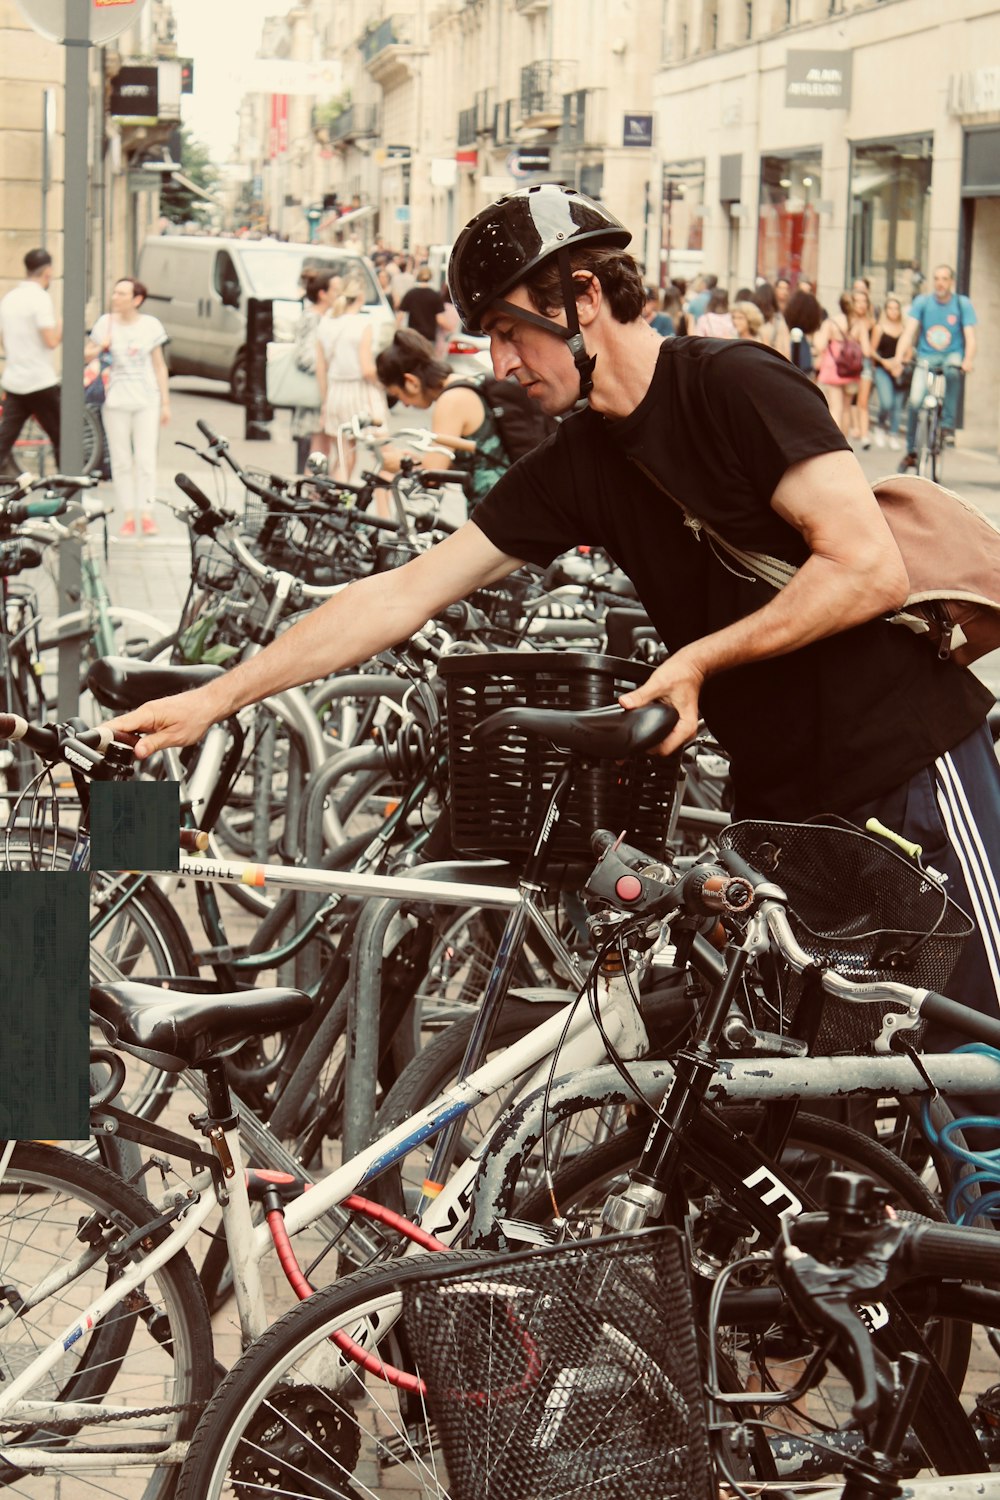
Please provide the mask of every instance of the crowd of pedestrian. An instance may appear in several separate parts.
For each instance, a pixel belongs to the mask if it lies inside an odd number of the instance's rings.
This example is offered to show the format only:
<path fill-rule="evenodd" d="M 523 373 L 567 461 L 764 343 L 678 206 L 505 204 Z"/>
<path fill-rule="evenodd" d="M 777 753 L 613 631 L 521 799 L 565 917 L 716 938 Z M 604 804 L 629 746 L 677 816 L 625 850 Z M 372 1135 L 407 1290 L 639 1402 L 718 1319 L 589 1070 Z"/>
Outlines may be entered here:
<path fill-rule="evenodd" d="M 813 282 L 800 277 L 794 286 L 786 276 L 740 288 L 732 299 L 713 273 L 701 274 L 689 285 L 678 278 L 663 291 L 647 284 L 644 318 L 664 337 L 688 334 L 725 339 L 745 339 L 769 345 L 817 383 L 842 434 L 866 451 L 872 446 L 905 449 L 900 471 L 914 468 L 917 420 L 930 370 L 944 370 L 947 387 L 942 423 L 946 437 L 954 431 L 960 372 L 972 371 L 976 354 L 976 313 L 968 298 L 956 294 L 952 269 L 943 265 L 934 269 L 933 292 L 919 296 L 919 282 L 913 280 L 909 296 L 890 290 L 882 306 L 874 305 L 869 278 L 859 277 L 839 296 L 836 308 L 826 309 L 818 300 Z"/>

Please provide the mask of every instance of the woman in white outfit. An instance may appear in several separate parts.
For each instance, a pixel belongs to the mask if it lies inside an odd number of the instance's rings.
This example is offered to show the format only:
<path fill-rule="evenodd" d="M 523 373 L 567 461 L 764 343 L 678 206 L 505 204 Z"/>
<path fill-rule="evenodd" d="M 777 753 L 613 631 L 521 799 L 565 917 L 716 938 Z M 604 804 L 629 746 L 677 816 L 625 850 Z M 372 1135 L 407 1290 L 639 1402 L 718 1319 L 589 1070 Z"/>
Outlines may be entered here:
<path fill-rule="evenodd" d="M 388 409 L 376 372 L 372 346 L 372 320 L 361 311 L 365 301 L 365 289 L 360 281 L 350 277 L 328 313 L 318 322 L 316 370 L 322 403 L 324 431 L 335 440 L 341 424 L 350 422 L 355 415 L 368 416 L 380 424 L 387 419 Z M 354 466 L 355 443 L 348 439 L 344 441 L 344 473 L 338 460 L 334 477 L 343 481 L 349 480 Z"/>
<path fill-rule="evenodd" d="M 124 278 L 116 283 L 111 296 L 111 313 L 102 315 L 93 327 L 85 354 L 89 360 L 106 351 L 112 355 L 103 415 L 116 496 L 123 512 L 122 537 L 136 536 L 136 512 L 140 512 L 143 535 L 155 535 L 158 529 L 150 511 L 155 493 L 159 428 L 170 420 L 167 368 L 162 350 L 168 336 L 158 319 L 141 311 L 148 289 L 134 278 Z"/>

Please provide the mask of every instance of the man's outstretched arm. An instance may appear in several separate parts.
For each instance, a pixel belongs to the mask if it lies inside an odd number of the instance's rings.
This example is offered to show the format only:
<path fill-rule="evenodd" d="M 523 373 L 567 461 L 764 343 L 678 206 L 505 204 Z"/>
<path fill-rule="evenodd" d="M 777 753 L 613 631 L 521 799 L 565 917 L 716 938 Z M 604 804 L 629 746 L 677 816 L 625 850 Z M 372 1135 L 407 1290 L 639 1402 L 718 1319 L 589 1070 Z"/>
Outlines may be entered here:
<path fill-rule="evenodd" d="M 289 688 L 322 679 L 331 673 L 363 663 L 379 651 L 406 639 L 449 603 L 500 579 L 521 564 L 496 548 L 474 524 L 468 523 L 456 533 L 401 568 L 356 581 L 286 631 L 258 655 L 197 689 L 148 703 L 111 721 L 114 728 L 143 734 L 135 750 L 140 760 L 162 749 L 196 743 L 211 725 L 245 706 Z"/>

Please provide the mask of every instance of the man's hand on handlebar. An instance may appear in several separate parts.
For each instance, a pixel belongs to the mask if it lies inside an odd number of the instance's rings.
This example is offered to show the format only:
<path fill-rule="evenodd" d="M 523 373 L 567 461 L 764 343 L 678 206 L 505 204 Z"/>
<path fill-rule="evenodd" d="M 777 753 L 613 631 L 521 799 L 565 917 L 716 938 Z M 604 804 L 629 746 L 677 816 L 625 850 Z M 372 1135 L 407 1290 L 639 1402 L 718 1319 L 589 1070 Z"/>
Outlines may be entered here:
<path fill-rule="evenodd" d="M 204 688 L 198 688 L 169 697 L 151 701 L 108 722 L 107 727 L 117 734 L 122 731 L 141 734 L 135 749 L 136 759 L 143 760 L 164 749 L 184 747 L 199 742 L 219 716 L 209 705 Z"/>

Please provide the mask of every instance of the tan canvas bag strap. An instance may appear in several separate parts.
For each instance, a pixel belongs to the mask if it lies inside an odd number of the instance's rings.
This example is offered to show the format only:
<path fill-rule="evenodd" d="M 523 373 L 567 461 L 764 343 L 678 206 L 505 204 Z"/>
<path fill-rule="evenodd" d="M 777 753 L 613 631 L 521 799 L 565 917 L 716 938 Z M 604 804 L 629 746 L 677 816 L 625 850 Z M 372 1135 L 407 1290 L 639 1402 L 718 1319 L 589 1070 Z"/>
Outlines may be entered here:
<path fill-rule="evenodd" d="M 692 515 L 647 467 L 638 460 L 632 460 L 645 476 L 680 509 L 684 516 L 684 524 L 691 529 L 700 541 L 702 532 L 707 537 L 721 563 L 732 572 L 737 573 L 720 553 L 720 549 L 747 571 L 744 576 L 756 578 L 777 590 L 785 586 L 798 571 L 795 565 L 767 554 L 742 549 L 730 543 L 705 522 Z"/>

